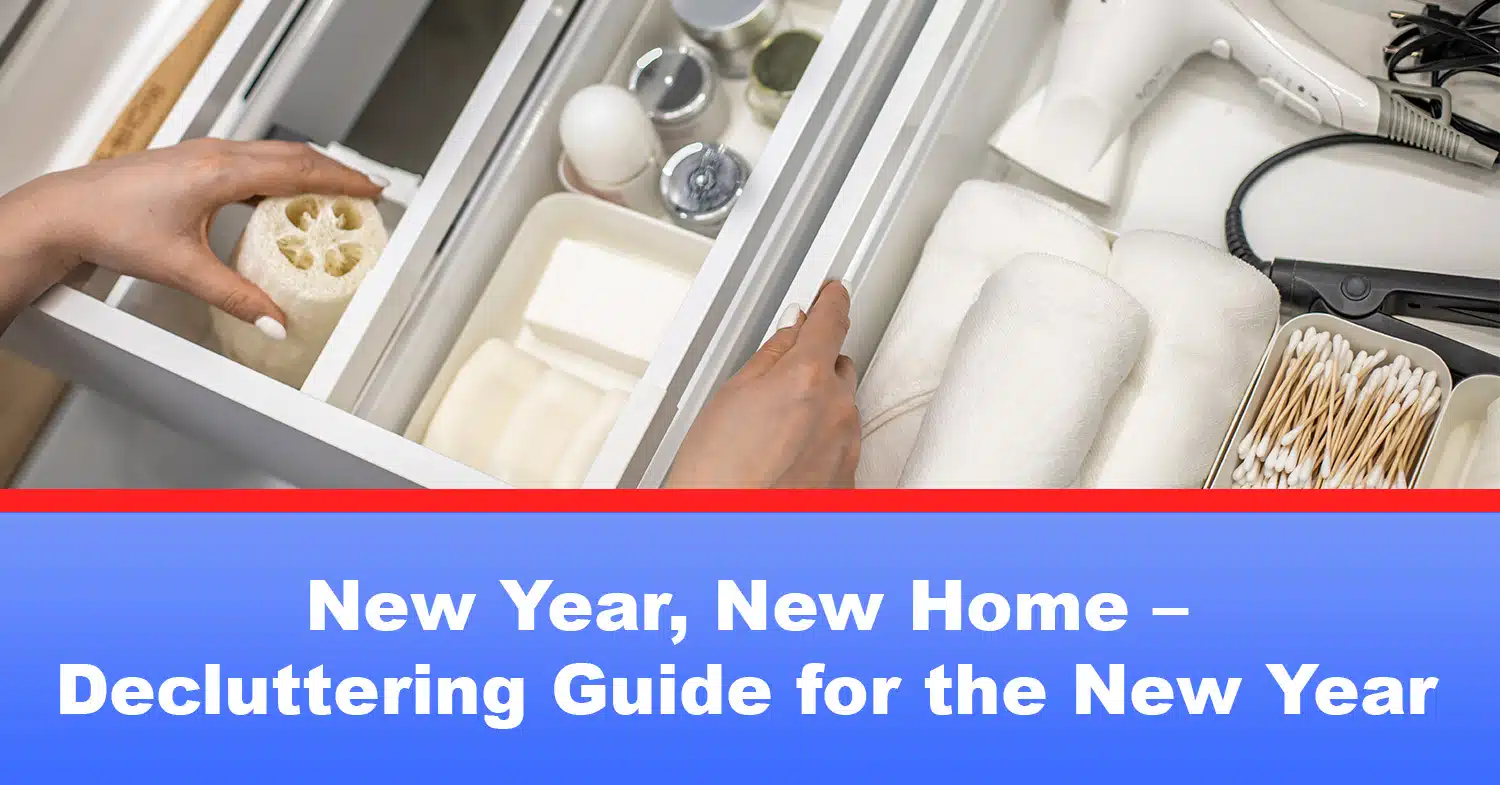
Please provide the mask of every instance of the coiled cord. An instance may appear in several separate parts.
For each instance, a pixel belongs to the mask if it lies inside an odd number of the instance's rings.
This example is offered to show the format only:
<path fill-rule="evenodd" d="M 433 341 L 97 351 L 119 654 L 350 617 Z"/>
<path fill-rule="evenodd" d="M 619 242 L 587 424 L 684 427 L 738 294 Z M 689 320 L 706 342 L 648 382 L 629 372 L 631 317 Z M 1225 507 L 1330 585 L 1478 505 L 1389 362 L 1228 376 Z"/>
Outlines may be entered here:
<path fill-rule="evenodd" d="M 1500 0 L 1485 0 L 1463 16 L 1442 11 L 1437 5 L 1428 5 L 1423 14 L 1393 13 L 1392 18 L 1402 31 L 1386 50 L 1386 62 L 1390 81 L 1400 81 L 1401 76 L 1427 74 L 1431 86 L 1444 87 L 1452 78 L 1465 73 L 1481 73 L 1500 78 L 1500 22 L 1480 19 L 1484 14 L 1500 6 Z M 1291 159 L 1325 148 L 1358 144 L 1405 148 L 1412 145 L 1412 139 L 1395 140 L 1358 134 L 1342 133 L 1312 139 L 1281 151 L 1258 166 L 1242 181 L 1231 201 L 1226 214 L 1226 241 L 1231 254 L 1269 274 L 1271 263 L 1261 258 L 1254 252 L 1244 226 L 1243 205 L 1251 189 L 1270 172 Z M 1451 126 L 1487 147 L 1500 151 L 1500 132 L 1455 112 Z"/>

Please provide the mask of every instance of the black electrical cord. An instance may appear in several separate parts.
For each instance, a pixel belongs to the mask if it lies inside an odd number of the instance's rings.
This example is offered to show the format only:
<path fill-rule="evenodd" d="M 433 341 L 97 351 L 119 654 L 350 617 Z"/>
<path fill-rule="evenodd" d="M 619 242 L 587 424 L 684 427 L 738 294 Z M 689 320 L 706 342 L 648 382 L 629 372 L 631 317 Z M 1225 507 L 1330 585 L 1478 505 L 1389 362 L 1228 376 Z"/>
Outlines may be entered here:
<path fill-rule="evenodd" d="M 1258 166 L 1242 181 L 1231 200 L 1226 216 L 1226 238 L 1229 252 L 1264 272 L 1269 272 L 1271 264 L 1256 255 L 1249 241 L 1244 227 L 1243 204 L 1252 188 L 1268 173 L 1290 160 L 1310 152 L 1337 146 L 1363 144 L 1412 149 L 1403 143 L 1381 137 L 1347 133 L 1326 136 L 1312 139 L 1281 151 Z"/>
<path fill-rule="evenodd" d="M 1484 14 L 1500 6 L 1500 0 L 1485 0 L 1463 16 L 1444 12 L 1435 5 L 1429 5 L 1423 14 L 1393 13 L 1392 18 L 1403 30 L 1386 50 L 1389 79 L 1397 82 L 1402 75 L 1427 74 L 1432 87 L 1443 87 L 1455 76 L 1466 73 L 1482 73 L 1500 78 L 1500 23 L 1480 19 Z M 1299 156 L 1330 147 L 1361 144 L 1405 148 L 1406 144 L 1380 137 L 1343 133 L 1316 138 L 1286 149 L 1263 162 L 1243 180 L 1233 197 L 1226 215 L 1226 242 L 1231 253 L 1268 274 L 1271 264 L 1255 254 L 1244 228 L 1243 205 L 1251 189 L 1272 170 Z M 1452 126 L 1486 146 L 1500 151 L 1500 133 L 1478 122 L 1454 113 Z"/>
<path fill-rule="evenodd" d="M 1500 78 L 1500 23 L 1481 19 L 1484 14 L 1500 6 L 1500 0 L 1485 0 L 1463 16 L 1445 12 L 1435 5 L 1428 5 L 1422 14 L 1393 13 L 1392 18 L 1403 31 L 1386 50 L 1388 79 L 1399 82 L 1402 75 L 1427 75 L 1430 87 L 1445 87 L 1450 80 L 1462 74 L 1477 73 Z M 1454 113 L 1451 126 L 1486 146 L 1500 150 L 1500 133 L 1470 118 Z"/>

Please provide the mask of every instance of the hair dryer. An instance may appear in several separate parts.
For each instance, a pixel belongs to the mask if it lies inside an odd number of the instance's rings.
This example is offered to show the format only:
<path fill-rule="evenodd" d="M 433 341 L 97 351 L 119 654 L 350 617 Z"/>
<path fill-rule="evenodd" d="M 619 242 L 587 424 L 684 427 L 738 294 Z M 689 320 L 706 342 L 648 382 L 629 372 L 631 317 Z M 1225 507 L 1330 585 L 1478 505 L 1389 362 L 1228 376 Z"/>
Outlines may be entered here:
<path fill-rule="evenodd" d="M 1447 90 L 1375 80 L 1359 74 L 1324 50 L 1269 0 L 1072 0 L 1067 12 L 1053 72 L 1048 85 L 1029 100 L 991 140 L 991 147 L 1027 169 L 1093 201 L 1110 205 L 1125 175 L 1132 125 L 1189 59 L 1204 52 L 1238 63 L 1259 79 L 1259 86 L 1280 105 L 1313 122 L 1362 134 L 1386 137 L 1460 161 L 1493 168 L 1498 153 L 1450 127 L 1452 99 Z M 1405 96 L 1418 96 L 1442 107 L 1439 118 L 1407 101 Z"/>

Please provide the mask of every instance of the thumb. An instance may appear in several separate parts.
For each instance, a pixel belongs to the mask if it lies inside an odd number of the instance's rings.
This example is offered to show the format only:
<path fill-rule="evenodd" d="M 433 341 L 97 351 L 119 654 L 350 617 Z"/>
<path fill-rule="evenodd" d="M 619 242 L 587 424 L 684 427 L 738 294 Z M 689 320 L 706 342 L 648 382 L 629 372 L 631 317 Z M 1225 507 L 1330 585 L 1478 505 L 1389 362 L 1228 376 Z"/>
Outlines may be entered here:
<path fill-rule="evenodd" d="M 159 282 L 180 290 L 240 320 L 253 325 L 269 338 L 279 341 L 286 337 L 286 316 L 269 295 L 221 261 L 205 247 L 186 257 L 179 265 L 175 265 L 171 280 Z"/>

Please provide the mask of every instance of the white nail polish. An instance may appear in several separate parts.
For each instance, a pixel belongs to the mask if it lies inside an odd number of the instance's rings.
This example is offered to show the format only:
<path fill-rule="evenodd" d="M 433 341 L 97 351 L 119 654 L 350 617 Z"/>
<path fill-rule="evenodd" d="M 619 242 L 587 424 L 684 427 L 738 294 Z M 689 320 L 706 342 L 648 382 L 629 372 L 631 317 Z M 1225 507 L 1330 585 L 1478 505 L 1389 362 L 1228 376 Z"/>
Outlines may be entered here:
<path fill-rule="evenodd" d="M 796 326 L 805 311 L 802 307 L 794 303 L 787 306 L 777 323 L 778 330 Z"/>
<path fill-rule="evenodd" d="M 852 294 L 854 286 L 854 282 L 852 277 L 847 277 L 841 280 L 841 285 L 845 288 L 848 293 Z"/>
<path fill-rule="evenodd" d="M 287 335 L 284 325 L 269 316 L 262 316 L 255 321 L 254 326 L 267 337 L 274 341 L 282 341 L 286 339 Z"/>
<path fill-rule="evenodd" d="M 391 183 L 389 179 L 381 175 L 372 173 L 367 175 L 368 178 L 383 190 L 390 188 Z"/>

